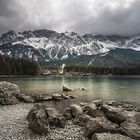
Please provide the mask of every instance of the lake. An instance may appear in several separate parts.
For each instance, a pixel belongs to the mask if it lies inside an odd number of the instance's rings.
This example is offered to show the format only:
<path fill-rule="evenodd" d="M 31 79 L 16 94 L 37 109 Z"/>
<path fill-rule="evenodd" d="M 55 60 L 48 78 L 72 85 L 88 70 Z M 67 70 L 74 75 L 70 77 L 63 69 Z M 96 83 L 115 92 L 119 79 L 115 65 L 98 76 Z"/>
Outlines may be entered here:
<path fill-rule="evenodd" d="M 15 77 L 2 77 L 1 76 L 0 81 L 6 81 L 17 84 L 20 88 L 23 93 L 29 94 L 38 93 L 45 94 L 62 92 L 62 86 L 65 84 L 75 90 L 70 93 L 73 94 L 77 97 L 74 102 L 78 102 L 82 101 L 85 102 L 95 100 L 93 99 L 113 100 L 126 100 L 133 101 L 139 104 L 140 102 L 140 76 L 106 76 L 86 77 L 66 77 L 60 76 L 62 77 L 54 76 L 26 76 L 19 76 Z M 83 87 L 87 90 L 83 91 L 79 90 L 79 88 L 82 88 Z"/>

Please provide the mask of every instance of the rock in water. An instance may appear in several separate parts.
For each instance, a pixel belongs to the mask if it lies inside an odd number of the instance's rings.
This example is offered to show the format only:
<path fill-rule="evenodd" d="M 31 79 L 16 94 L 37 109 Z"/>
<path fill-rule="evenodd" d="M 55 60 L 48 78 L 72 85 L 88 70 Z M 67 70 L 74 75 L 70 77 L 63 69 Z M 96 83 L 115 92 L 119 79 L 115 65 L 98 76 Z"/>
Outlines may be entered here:
<path fill-rule="evenodd" d="M 26 103 L 32 103 L 36 101 L 30 96 L 27 96 L 27 95 L 20 93 L 22 94 L 17 94 L 16 97 L 18 100 Z"/>
<path fill-rule="evenodd" d="M 43 101 L 48 101 L 52 100 L 52 96 L 48 95 L 46 95 L 43 97 Z"/>
<path fill-rule="evenodd" d="M 70 89 L 67 85 L 63 85 L 63 91 L 72 91 L 72 89 Z"/>
<path fill-rule="evenodd" d="M 14 84 L 12 84 L 8 82 L 3 81 L 5 82 L 0 82 L 0 104 L 4 105 L 8 105 L 17 104 L 18 102 L 17 98 L 15 96 L 18 94 L 20 94 L 20 90 L 18 86 Z"/>
<path fill-rule="evenodd" d="M 23 93 L 22 97 L 20 94 L 20 100 L 28 103 L 32 102 L 30 103 L 35 102 L 48 101 L 52 100 L 52 96 L 48 95 L 44 95 L 44 96 L 40 94 L 36 94 L 31 96 L 25 96 Z"/>
<path fill-rule="evenodd" d="M 39 94 L 36 94 L 31 97 L 35 100 L 33 101 L 43 101 L 43 96 Z"/>
<path fill-rule="evenodd" d="M 87 90 L 83 87 L 81 88 L 79 89 L 83 91 Z"/>
<path fill-rule="evenodd" d="M 62 97 L 65 99 L 70 99 L 71 97 L 65 94 L 62 94 Z"/>
<path fill-rule="evenodd" d="M 92 136 L 92 140 L 134 140 L 130 138 L 129 137 L 118 134 L 102 133 L 97 133 Z"/>
<path fill-rule="evenodd" d="M 55 93 L 57 94 L 52 94 L 52 99 L 55 100 L 62 100 L 63 98 L 61 94 L 59 94 Z"/>
<path fill-rule="evenodd" d="M 9 96 L 7 95 L 12 96 L 10 95 L 14 96 L 15 96 L 15 95 L 20 93 L 20 90 L 18 86 L 14 84 L 12 84 L 8 82 L 4 81 L 5 82 L 0 82 L 0 92 L 1 90 L 4 94 L 4 96 Z"/>
<path fill-rule="evenodd" d="M 23 97 L 22 95 L 21 101 L 25 102 L 26 103 L 33 103 L 34 101 L 34 99 L 30 96 L 28 96 L 24 95 Z"/>
<path fill-rule="evenodd" d="M 83 110 L 81 106 L 74 104 L 75 105 L 71 105 L 71 114 L 74 116 L 72 117 L 76 117 L 84 112 L 83 111 Z"/>

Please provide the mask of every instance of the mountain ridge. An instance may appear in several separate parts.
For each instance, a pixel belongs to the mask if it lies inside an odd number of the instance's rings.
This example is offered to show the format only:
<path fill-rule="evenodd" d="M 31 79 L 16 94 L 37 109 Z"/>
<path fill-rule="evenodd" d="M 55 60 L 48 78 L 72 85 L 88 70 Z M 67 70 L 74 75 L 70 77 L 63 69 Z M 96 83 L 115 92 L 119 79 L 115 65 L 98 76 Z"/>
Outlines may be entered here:
<path fill-rule="evenodd" d="M 73 32 L 69 32 L 59 33 L 55 31 L 45 29 L 41 29 L 39 30 L 18 32 L 12 31 L 10 31 L 1 35 L 0 40 L 0 54 L 9 55 L 7 56 L 14 57 L 32 59 L 33 59 L 40 62 L 45 64 L 46 63 L 53 60 L 61 61 L 69 58 L 76 59 L 80 56 L 95 56 L 100 55 L 100 58 L 104 56 L 106 54 L 110 53 L 111 50 L 122 49 L 131 49 L 135 51 L 140 51 L 140 35 L 135 36 L 131 37 L 112 35 L 106 35 L 108 36 L 100 35 L 86 34 L 82 36 L 77 33 Z M 94 61 L 91 59 L 88 63 L 88 64 L 92 64 L 91 61 Z"/>

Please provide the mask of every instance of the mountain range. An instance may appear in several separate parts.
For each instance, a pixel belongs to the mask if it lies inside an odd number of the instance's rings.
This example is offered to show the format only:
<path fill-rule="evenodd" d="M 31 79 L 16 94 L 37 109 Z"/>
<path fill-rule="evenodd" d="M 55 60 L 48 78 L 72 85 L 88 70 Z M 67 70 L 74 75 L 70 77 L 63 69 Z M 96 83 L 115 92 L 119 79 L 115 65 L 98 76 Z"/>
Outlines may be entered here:
<path fill-rule="evenodd" d="M 140 66 L 140 35 L 130 36 L 124 36 L 110 35 L 106 36 L 102 35 L 96 35 L 90 34 L 80 35 L 74 32 L 69 32 L 59 33 L 55 31 L 44 29 L 39 30 L 29 31 L 20 32 L 10 31 L 1 35 L 0 40 L 0 54 L 7 55 L 11 57 L 18 58 L 32 59 L 37 61 L 41 64 L 46 65 L 50 63 L 55 63 L 78 64 L 85 64 L 97 66 L 102 67 L 102 66 L 117 67 L 127 67 L 125 66 L 131 67 Z"/>

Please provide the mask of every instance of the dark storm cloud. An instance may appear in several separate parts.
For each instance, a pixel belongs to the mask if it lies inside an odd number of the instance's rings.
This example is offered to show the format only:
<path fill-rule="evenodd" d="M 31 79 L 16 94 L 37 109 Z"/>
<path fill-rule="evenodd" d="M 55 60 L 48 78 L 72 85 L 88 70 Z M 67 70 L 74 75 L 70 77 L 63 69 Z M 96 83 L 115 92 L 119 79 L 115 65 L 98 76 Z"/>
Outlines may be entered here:
<path fill-rule="evenodd" d="M 73 31 L 78 32 L 82 34 L 86 33 L 105 34 L 109 34 L 130 35 L 140 33 L 140 0 L 0 0 L 0 32 L 5 32 L 11 29 L 16 31 L 32 29 L 45 28 L 56 30 L 60 32 L 69 31 Z"/>

